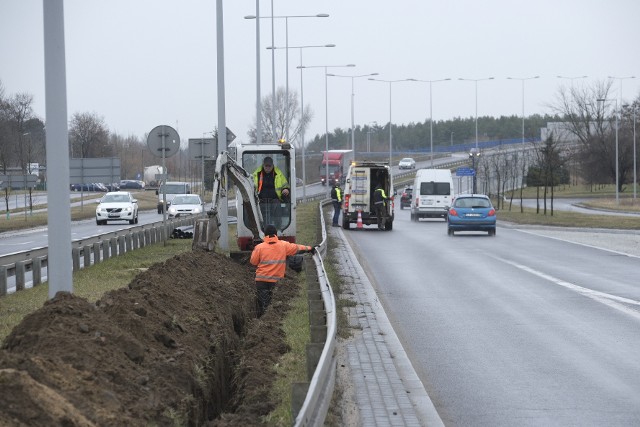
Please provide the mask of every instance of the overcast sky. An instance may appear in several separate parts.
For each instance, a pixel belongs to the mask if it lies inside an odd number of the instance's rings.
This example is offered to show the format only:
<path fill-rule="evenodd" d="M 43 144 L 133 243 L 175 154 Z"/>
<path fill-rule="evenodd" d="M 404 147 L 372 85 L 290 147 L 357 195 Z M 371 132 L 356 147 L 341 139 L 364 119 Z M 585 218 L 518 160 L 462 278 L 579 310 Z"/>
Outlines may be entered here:
<path fill-rule="evenodd" d="M 273 0 L 275 16 L 329 14 L 329 18 L 288 18 L 288 46 L 336 44 L 334 48 L 303 48 L 304 66 L 357 64 L 355 68 L 330 68 L 329 73 L 348 75 L 379 73 L 376 79 L 393 80 L 412 78 L 424 80 L 453 79 L 432 84 L 433 120 L 476 117 L 476 82 L 457 79 L 496 79 L 477 83 L 477 116 L 522 115 L 522 81 L 506 79 L 541 76 L 525 82 L 525 115 L 548 112 L 560 86 L 591 84 L 610 76 L 638 78 L 622 80 L 622 98 L 627 101 L 640 95 L 640 1 L 636 0 L 456 0 L 325 0 L 321 1 Z M 110 130 L 123 136 L 134 135 L 141 138 L 158 124 L 174 126 L 183 140 L 198 137 L 217 126 L 216 0 L 66 0 L 65 7 L 66 62 L 69 117 L 76 112 L 93 112 L 102 117 Z M 23 92 L 33 94 L 35 113 L 45 120 L 42 0 L 1 0 L 0 5 L 0 78 L 8 95 Z M 256 0 L 223 0 L 225 52 L 226 124 L 243 142 L 256 117 L 256 22 L 243 17 L 256 14 Z M 392 84 L 391 116 L 394 124 L 426 121 L 429 116 L 429 83 L 401 82 Z M 389 84 L 371 81 L 364 77 L 355 79 L 355 124 L 389 123 Z M 304 101 L 315 113 L 306 139 L 325 132 L 325 84 L 323 68 L 304 69 Z M 351 78 L 328 77 L 328 130 L 350 127 Z M 261 19 L 261 93 L 269 96 L 272 87 L 271 38 L 271 19 Z M 289 49 L 289 89 L 300 93 L 300 49 Z M 275 86 L 286 86 L 285 49 L 275 51 Z M 286 46 L 285 19 L 275 19 L 275 46 Z M 271 16 L 271 1 L 260 1 L 260 15 Z M 620 96 L 620 80 L 615 80 L 613 97 Z M 568 77 L 589 76 L 585 79 L 558 79 L 557 75 Z"/>

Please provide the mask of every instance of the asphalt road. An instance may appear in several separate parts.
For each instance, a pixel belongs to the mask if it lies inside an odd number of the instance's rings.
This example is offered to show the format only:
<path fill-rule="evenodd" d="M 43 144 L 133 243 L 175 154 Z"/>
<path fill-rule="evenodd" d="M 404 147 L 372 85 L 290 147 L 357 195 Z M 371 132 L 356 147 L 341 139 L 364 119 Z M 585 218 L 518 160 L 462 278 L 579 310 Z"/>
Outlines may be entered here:
<path fill-rule="evenodd" d="M 354 230 L 346 233 L 376 288 L 378 296 L 445 425 L 503 426 L 640 425 L 640 367 L 638 363 L 640 314 L 639 258 L 537 235 L 531 231 L 499 227 L 496 238 L 482 233 L 447 235 L 445 222 L 440 220 L 410 222 L 409 211 L 397 209 L 393 232 L 380 232 L 374 229 Z"/>

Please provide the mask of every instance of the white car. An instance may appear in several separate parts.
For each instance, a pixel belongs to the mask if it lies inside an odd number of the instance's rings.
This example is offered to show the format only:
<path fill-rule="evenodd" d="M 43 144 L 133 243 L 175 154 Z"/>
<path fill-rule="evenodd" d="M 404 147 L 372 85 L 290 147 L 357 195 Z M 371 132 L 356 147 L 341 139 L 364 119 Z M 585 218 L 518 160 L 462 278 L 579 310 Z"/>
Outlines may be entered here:
<path fill-rule="evenodd" d="M 108 192 L 99 200 L 99 204 L 96 210 L 96 221 L 97 225 L 105 225 L 109 221 L 127 221 L 131 224 L 138 224 L 138 207 L 137 200 L 132 196 L 130 192 L 120 191 L 116 192 Z"/>
<path fill-rule="evenodd" d="M 398 165 L 399 169 L 415 169 L 416 165 L 415 159 L 411 158 L 404 158 L 402 159 L 401 159 Z"/>
<path fill-rule="evenodd" d="M 195 194 L 182 194 L 180 195 L 175 195 L 171 201 L 167 211 L 169 219 L 171 218 L 188 215 L 198 214 L 202 213 L 204 209 L 204 205 L 199 195 Z"/>

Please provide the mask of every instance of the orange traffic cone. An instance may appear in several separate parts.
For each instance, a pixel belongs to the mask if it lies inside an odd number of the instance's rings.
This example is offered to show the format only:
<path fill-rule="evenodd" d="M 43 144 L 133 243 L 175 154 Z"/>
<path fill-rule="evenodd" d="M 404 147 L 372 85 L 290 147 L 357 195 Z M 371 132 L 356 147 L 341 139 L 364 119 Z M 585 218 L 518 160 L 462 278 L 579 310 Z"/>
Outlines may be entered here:
<path fill-rule="evenodd" d="M 363 227 L 362 217 L 361 210 L 358 210 L 357 223 L 357 229 L 362 229 Z"/>

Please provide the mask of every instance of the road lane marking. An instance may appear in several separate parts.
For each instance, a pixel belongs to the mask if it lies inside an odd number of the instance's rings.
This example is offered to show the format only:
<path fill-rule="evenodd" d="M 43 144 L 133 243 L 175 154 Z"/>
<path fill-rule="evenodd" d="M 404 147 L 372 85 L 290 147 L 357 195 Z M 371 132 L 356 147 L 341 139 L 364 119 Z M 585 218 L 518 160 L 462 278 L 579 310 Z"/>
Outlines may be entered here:
<path fill-rule="evenodd" d="M 640 258 L 640 256 L 617 250 L 613 249 L 609 249 L 601 246 L 597 246 L 590 244 L 581 242 L 567 238 L 563 238 L 549 235 L 543 232 L 539 232 L 521 229 L 515 229 L 517 231 L 528 234 L 560 241 L 578 245 L 591 248 L 597 249 L 620 255 L 636 258 Z"/>
<path fill-rule="evenodd" d="M 640 301 L 614 295 L 590 289 L 571 283 L 564 281 L 560 279 L 518 263 L 501 258 L 496 256 L 492 256 L 493 258 L 532 274 L 573 291 L 608 306 L 613 308 L 640 320 L 640 312 L 622 304 L 640 306 Z"/>

